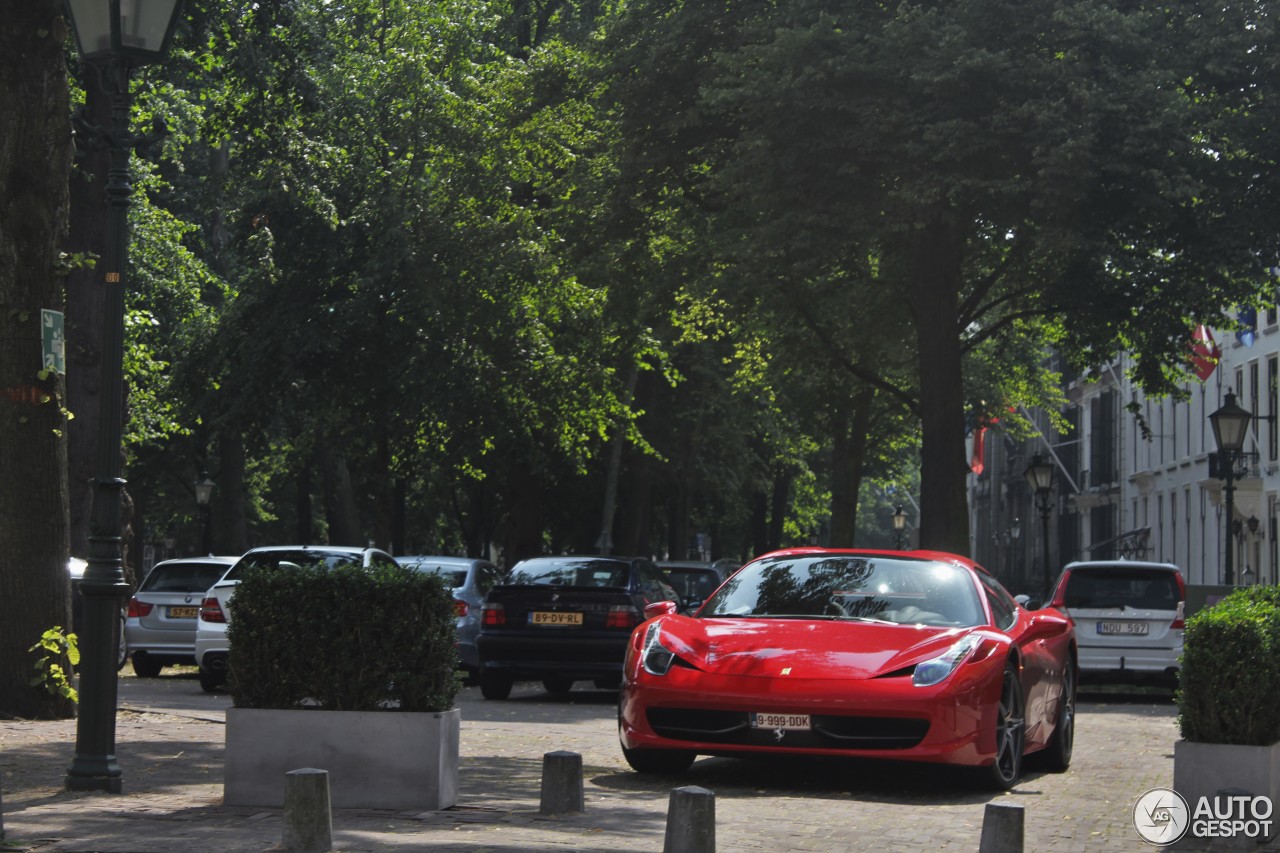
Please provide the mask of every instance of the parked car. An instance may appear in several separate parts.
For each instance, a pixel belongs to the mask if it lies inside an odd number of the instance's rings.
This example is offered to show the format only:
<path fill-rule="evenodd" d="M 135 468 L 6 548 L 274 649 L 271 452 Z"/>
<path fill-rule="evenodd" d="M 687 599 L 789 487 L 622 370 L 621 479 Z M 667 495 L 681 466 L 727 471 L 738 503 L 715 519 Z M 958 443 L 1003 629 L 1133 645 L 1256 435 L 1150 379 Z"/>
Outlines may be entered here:
<path fill-rule="evenodd" d="M 399 566 L 394 557 L 380 549 L 333 546 L 296 545 L 255 548 L 241 556 L 221 579 L 210 588 L 203 599 L 197 619 L 195 643 L 195 657 L 200 670 L 199 677 L 202 688 L 207 692 L 212 692 L 225 683 L 229 650 L 226 636 L 230 601 L 242 575 L 248 568 L 287 569 L 320 564 L 332 567 L 351 565 L 370 567 L 380 565 Z"/>
<path fill-rule="evenodd" d="M 68 562 L 68 573 L 71 585 L 71 632 L 76 633 L 82 648 L 86 638 L 83 634 L 83 596 L 78 588 L 87 568 L 87 561 L 81 558 L 71 557 Z M 126 610 L 121 606 L 118 633 L 116 638 L 117 646 L 116 660 L 117 670 L 121 669 L 128 660 L 128 648 L 125 633 Z"/>
<path fill-rule="evenodd" d="M 419 571 L 434 572 L 444 576 L 454 595 L 458 655 L 461 666 L 472 676 L 479 675 L 480 662 L 477 640 L 481 624 L 485 597 L 494 586 L 501 582 L 504 573 L 499 567 L 486 560 L 446 556 L 402 556 L 397 559 L 401 564 Z"/>
<path fill-rule="evenodd" d="M 1181 571 L 1175 564 L 1121 560 L 1073 562 L 1065 567 L 1057 583 L 1050 604 L 1070 616 L 1076 627 L 1081 674 L 1124 680 L 1155 680 L 1167 683 L 1176 680 L 1183 644 L 1185 584 Z"/>
<path fill-rule="evenodd" d="M 209 556 L 167 560 L 156 564 L 143 580 L 128 603 L 125 634 L 135 674 L 141 677 L 157 677 L 165 665 L 195 664 L 195 639 L 198 614 L 206 591 L 218 581 L 236 561 L 236 557 Z"/>
<path fill-rule="evenodd" d="M 657 564 L 679 596 L 684 610 L 692 612 L 702 605 L 738 566 L 730 566 L 727 561 L 708 562 L 694 561 L 659 561 Z"/>
<path fill-rule="evenodd" d="M 620 680 L 627 641 L 632 629 L 642 621 L 644 606 L 659 601 L 679 602 L 679 598 L 658 567 L 649 559 L 600 556 L 560 556 L 527 559 L 514 566 L 506 583 L 493 588 L 486 598 L 479 640 L 481 694 L 487 699 L 507 699 L 516 679 L 540 679 L 549 693 L 568 693 L 576 680 L 589 680 L 602 689 L 615 688 Z"/>
<path fill-rule="evenodd" d="M 1070 620 L 1051 609 L 1032 613 L 1020 607 L 994 577 L 965 557 L 944 553 L 802 548 L 763 555 L 740 569 L 692 616 L 678 613 L 674 604 L 651 604 L 628 645 L 619 706 L 619 732 L 624 758 L 640 772 L 680 773 L 700 754 L 741 756 L 788 754 L 871 757 L 972 766 L 995 788 L 1008 789 L 1019 779 L 1025 754 L 1042 753 L 1048 769 L 1062 771 L 1069 765 L 1073 746 L 1076 696 L 1075 641 Z"/>

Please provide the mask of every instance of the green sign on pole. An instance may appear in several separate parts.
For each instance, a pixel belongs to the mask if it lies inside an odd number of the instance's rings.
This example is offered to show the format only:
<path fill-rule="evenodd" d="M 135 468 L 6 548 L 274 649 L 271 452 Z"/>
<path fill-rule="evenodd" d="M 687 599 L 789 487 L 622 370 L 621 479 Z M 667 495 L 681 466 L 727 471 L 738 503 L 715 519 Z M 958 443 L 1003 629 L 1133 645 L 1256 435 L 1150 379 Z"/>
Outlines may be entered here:
<path fill-rule="evenodd" d="M 66 374 L 64 326 L 64 314 L 60 312 L 42 308 L 41 313 L 43 365 L 45 370 L 62 375 Z"/>

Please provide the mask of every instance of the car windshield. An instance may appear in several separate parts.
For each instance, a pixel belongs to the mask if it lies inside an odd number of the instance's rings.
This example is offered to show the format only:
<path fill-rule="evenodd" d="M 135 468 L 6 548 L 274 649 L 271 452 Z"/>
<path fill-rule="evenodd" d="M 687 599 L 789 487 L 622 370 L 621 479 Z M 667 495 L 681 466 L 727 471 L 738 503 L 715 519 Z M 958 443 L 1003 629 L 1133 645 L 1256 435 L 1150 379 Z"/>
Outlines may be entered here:
<path fill-rule="evenodd" d="M 528 561 L 518 564 L 513 570 L 507 583 L 515 585 L 522 584 L 537 584 L 588 587 L 629 587 L 630 565 L 614 560 L 578 559 L 574 560 L 546 559 Z"/>
<path fill-rule="evenodd" d="M 305 566 L 321 566 L 332 568 L 343 566 L 362 566 L 362 556 L 358 553 L 325 551 L 321 549 L 308 549 L 306 550 L 287 550 L 258 552 L 244 555 L 225 576 L 223 580 L 239 580 L 245 570 L 249 568 L 299 568 Z"/>
<path fill-rule="evenodd" d="M 940 562 L 871 555 L 804 555 L 770 558 L 747 565 L 725 583 L 697 614 L 701 617 L 756 617 L 845 619 L 962 627 L 985 623 L 985 616 L 968 569 Z"/>
<path fill-rule="evenodd" d="M 682 600 L 686 601 L 695 600 L 699 601 L 704 600 L 714 592 L 720 583 L 719 575 L 711 569 L 701 569 L 677 567 L 663 569 L 668 582 L 676 591 Z"/>
<path fill-rule="evenodd" d="M 1165 569 L 1116 566 L 1093 568 L 1075 568 L 1069 573 L 1063 601 L 1067 608 L 1096 608 L 1105 609 L 1129 607 L 1139 609 L 1175 611 L 1180 597 L 1175 573 Z"/>
<path fill-rule="evenodd" d="M 417 562 L 410 567 L 418 571 L 439 574 L 444 578 L 447 584 L 455 588 L 465 585 L 467 573 L 465 569 L 459 569 L 455 567 L 448 567 L 427 562 Z"/>
<path fill-rule="evenodd" d="M 139 592 L 170 592 L 187 593 L 204 592 L 217 583 L 227 569 L 226 565 L 210 564 L 177 564 L 156 566 L 139 587 Z"/>

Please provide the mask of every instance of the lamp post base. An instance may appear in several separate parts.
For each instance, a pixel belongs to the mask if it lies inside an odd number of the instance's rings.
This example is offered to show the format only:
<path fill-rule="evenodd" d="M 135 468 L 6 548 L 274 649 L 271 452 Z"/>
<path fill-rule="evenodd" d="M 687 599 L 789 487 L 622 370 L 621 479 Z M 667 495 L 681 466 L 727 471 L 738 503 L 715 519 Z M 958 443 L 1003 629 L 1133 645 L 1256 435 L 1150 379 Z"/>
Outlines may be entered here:
<path fill-rule="evenodd" d="M 115 775 L 74 775 L 69 771 L 65 779 L 65 789 L 69 791 L 85 791 L 118 794 L 122 792 L 122 778 L 120 770 L 116 768 Z"/>

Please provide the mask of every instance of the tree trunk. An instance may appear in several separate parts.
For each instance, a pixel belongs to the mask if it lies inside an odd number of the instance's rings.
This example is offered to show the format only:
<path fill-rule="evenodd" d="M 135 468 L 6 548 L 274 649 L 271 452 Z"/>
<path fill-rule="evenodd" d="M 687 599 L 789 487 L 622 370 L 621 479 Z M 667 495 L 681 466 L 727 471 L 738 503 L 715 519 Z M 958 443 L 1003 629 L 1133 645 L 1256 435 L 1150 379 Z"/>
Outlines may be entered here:
<path fill-rule="evenodd" d="M 362 534 L 359 512 L 346 459 L 326 444 L 320 454 L 322 466 L 326 516 L 328 523 L 328 544 L 356 547 L 364 547 L 367 543 Z"/>
<path fill-rule="evenodd" d="M 238 434 L 229 435 L 224 431 L 218 442 L 220 463 L 216 477 L 218 487 L 214 492 L 211 523 L 212 527 L 212 544 L 215 553 L 235 556 L 243 553 L 249 549 L 248 521 L 245 509 L 250 505 L 247 486 L 245 480 L 245 449 L 242 437 Z M 299 540 L 301 544 L 309 544 L 311 540 L 310 508 L 308 496 L 308 503 L 299 526 L 306 538 Z"/>
<path fill-rule="evenodd" d="M 770 550 L 775 550 L 781 547 L 786 515 L 790 500 L 791 486 L 793 478 L 793 472 L 779 468 L 775 471 L 769 511 L 768 545 Z"/>
<path fill-rule="evenodd" d="M 619 553 L 628 555 L 647 556 L 651 553 L 650 541 L 652 498 L 653 463 L 642 453 L 628 453 L 630 459 L 624 470 L 626 483 L 617 527 L 620 532 L 617 546 Z"/>
<path fill-rule="evenodd" d="M 964 403 L 962 359 L 957 321 L 964 247 L 962 230 L 951 224 L 944 213 L 919 234 L 912 245 L 910 299 L 917 334 L 920 384 L 921 446 L 919 547 L 968 555 L 970 550 L 965 483 L 966 463 L 964 451 Z"/>
<path fill-rule="evenodd" d="M 543 497 L 540 478 L 530 470 L 526 460 L 513 460 L 507 471 L 505 494 L 509 496 L 503 540 L 503 557 L 505 565 L 508 569 L 521 559 L 543 553 Z"/>
<path fill-rule="evenodd" d="M 833 432 L 830 545 L 834 547 L 854 547 L 856 543 L 858 501 L 865 459 L 872 404 L 875 397 L 874 389 L 863 388 L 849 401 L 848 408 L 838 412 Z"/>
<path fill-rule="evenodd" d="M 0 679 L 0 716 L 52 718 L 71 715 L 70 704 L 28 684 L 36 657 L 27 650 L 55 625 L 70 630 L 69 543 L 65 386 L 59 374 L 43 374 L 41 309 L 62 310 L 61 284 L 53 266 L 65 244 L 68 210 L 68 178 L 71 156 L 68 94 L 63 46 L 67 31 L 58 0 L 34 0 L 7 5 L 8 19 L 0 31 L 0 115 L 7 117 L 0 138 L 0 295 L 0 447 L 4 460 L 4 476 L 0 478 Z"/>

